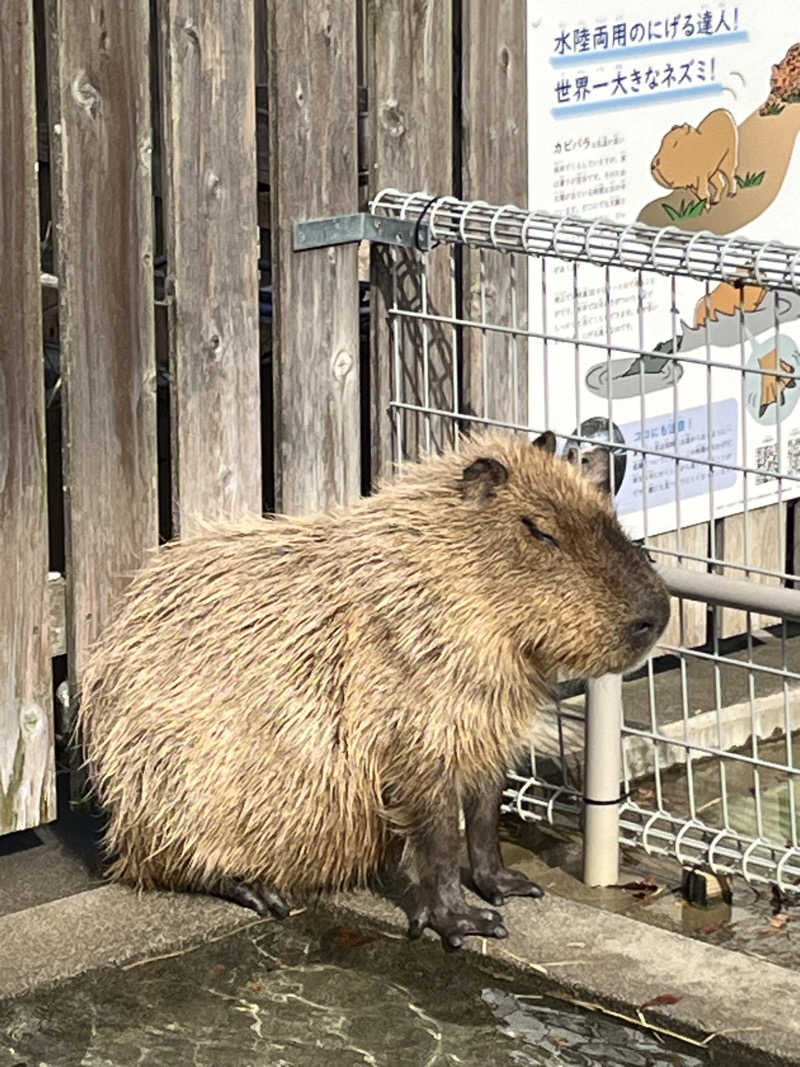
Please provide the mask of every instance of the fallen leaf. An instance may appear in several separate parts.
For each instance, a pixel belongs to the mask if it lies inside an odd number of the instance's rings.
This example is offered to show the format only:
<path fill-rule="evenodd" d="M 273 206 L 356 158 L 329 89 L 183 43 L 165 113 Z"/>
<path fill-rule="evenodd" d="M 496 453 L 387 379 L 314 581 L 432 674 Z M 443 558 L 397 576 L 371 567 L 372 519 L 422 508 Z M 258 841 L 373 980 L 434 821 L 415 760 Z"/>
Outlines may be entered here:
<path fill-rule="evenodd" d="M 347 947 L 359 947 L 373 942 L 377 939 L 373 936 L 362 933 L 353 927 L 345 924 L 336 928 L 332 934 L 331 939 L 334 944 L 341 945 Z"/>
<path fill-rule="evenodd" d="M 728 924 L 725 922 L 718 922 L 701 928 L 698 932 L 702 935 L 709 935 L 717 932 Z"/>
<path fill-rule="evenodd" d="M 656 884 L 647 882 L 627 882 L 629 883 L 620 884 L 609 887 L 644 894 L 656 892 L 659 888 Z"/>
<path fill-rule="evenodd" d="M 655 997 L 641 1005 L 640 1010 L 642 1010 L 648 1007 L 669 1005 L 673 1005 L 680 1001 L 681 996 L 669 993 L 665 993 Z"/>

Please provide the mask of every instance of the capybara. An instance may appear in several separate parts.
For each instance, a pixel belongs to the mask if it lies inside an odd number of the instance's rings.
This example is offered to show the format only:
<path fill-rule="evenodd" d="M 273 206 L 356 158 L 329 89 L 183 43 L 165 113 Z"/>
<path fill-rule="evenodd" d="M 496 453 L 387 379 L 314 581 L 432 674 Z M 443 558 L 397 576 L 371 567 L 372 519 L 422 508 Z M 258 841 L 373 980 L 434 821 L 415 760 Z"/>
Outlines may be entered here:
<path fill-rule="evenodd" d="M 734 285 L 723 281 L 698 302 L 695 309 L 694 322 L 695 329 L 704 326 L 707 320 L 717 322 L 719 314 L 730 316 L 741 311 L 748 313 L 758 309 L 766 294 L 766 290 L 761 286 L 749 284 Z"/>
<path fill-rule="evenodd" d="M 696 128 L 688 124 L 674 126 L 664 136 L 659 149 L 651 164 L 652 175 L 659 184 L 668 189 L 687 188 L 710 206 L 719 202 L 723 187 L 726 187 L 726 195 L 731 197 L 737 194 L 736 172 L 738 161 L 739 131 L 732 114 L 725 109 L 718 109 L 709 113 Z"/>
<path fill-rule="evenodd" d="M 504 771 L 522 749 L 560 668 L 583 677 L 625 671 L 643 659 L 668 621 L 669 596 L 644 553 L 623 534 L 607 493 L 608 461 L 601 449 L 572 463 L 556 456 L 551 433 L 532 444 L 518 437 L 481 433 L 440 457 L 407 466 L 394 483 L 349 507 L 305 518 L 247 518 L 208 526 L 194 538 L 164 546 L 134 578 L 119 612 L 86 663 L 78 720 L 92 781 L 108 817 L 105 841 L 112 877 L 142 889 L 160 887 L 217 893 L 266 913 L 287 914 L 289 899 L 366 883 L 401 843 L 413 854 L 419 882 L 409 909 L 411 936 L 430 926 L 452 948 L 469 935 L 503 937 L 507 933 L 499 912 L 467 905 L 459 879 L 459 805 L 463 805 L 474 887 L 495 906 L 511 895 L 542 895 L 534 881 L 502 865 L 497 834 Z"/>
<path fill-rule="evenodd" d="M 773 349 L 758 360 L 760 369 L 771 373 L 761 375 L 761 388 L 759 410 L 759 417 L 763 417 L 770 405 L 779 403 L 784 406 L 786 399 L 786 390 L 796 388 L 797 380 L 793 373 L 795 369 L 792 363 L 778 357 L 777 349 Z"/>

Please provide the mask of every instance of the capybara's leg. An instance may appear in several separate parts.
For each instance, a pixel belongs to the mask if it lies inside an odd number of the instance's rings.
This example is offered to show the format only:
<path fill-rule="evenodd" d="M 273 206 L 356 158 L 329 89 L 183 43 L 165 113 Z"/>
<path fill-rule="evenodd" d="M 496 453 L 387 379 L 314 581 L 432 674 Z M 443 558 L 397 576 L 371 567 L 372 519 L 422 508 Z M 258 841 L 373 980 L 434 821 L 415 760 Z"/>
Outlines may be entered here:
<path fill-rule="evenodd" d="M 502 905 L 508 896 L 542 897 L 544 890 L 522 872 L 505 867 L 502 860 L 499 843 L 499 812 L 504 782 L 503 775 L 488 779 L 484 789 L 467 798 L 464 805 L 467 843 L 474 887 L 483 899 L 496 906 Z"/>
<path fill-rule="evenodd" d="M 262 884 L 250 884 L 234 878 L 226 878 L 220 882 L 214 891 L 214 895 L 251 909 L 261 916 L 271 916 L 278 919 L 286 918 L 290 911 L 290 905 L 279 893 L 270 887 Z"/>
<path fill-rule="evenodd" d="M 710 194 L 709 203 L 713 205 L 720 202 L 723 185 L 723 178 L 720 171 L 708 177 L 708 186 Z"/>
<path fill-rule="evenodd" d="M 694 184 L 689 187 L 700 200 L 707 200 L 709 195 L 708 179 L 698 176 Z"/>
<path fill-rule="evenodd" d="M 736 195 L 738 191 L 738 185 L 735 174 L 735 166 L 732 166 L 725 163 L 725 169 L 721 171 L 727 186 L 726 194 L 728 197 L 732 197 Z"/>
<path fill-rule="evenodd" d="M 473 935 L 487 937 L 504 938 L 508 934 L 500 914 L 496 911 L 471 907 L 466 902 L 460 880 L 459 861 L 458 805 L 454 788 L 450 799 L 444 803 L 434 822 L 417 832 L 412 839 L 419 873 L 420 882 L 410 915 L 409 936 L 414 939 L 420 936 L 427 926 L 439 934 L 446 949 L 460 949 L 466 936 Z"/>

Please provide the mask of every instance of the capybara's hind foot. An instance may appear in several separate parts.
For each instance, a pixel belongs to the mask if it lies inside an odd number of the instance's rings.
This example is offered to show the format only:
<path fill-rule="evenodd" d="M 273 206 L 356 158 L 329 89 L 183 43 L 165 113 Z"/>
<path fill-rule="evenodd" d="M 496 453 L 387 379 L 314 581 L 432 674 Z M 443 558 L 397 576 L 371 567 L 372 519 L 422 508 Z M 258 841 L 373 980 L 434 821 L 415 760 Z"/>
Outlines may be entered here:
<path fill-rule="evenodd" d="M 220 884 L 216 892 L 217 896 L 253 910 L 262 917 L 271 916 L 277 919 L 284 919 L 290 914 L 290 905 L 280 894 L 269 886 L 252 884 L 236 879 L 227 879 Z"/>
<path fill-rule="evenodd" d="M 513 896 L 523 896 L 538 898 L 544 896 L 544 891 L 540 885 L 520 871 L 505 867 L 492 871 L 473 871 L 472 880 L 475 889 L 481 897 L 489 903 L 498 906 L 506 902 L 507 898 Z"/>
<path fill-rule="evenodd" d="M 440 904 L 430 906 L 421 899 L 410 916 L 409 937 L 413 939 L 419 938 L 427 926 L 440 935 L 445 950 L 455 950 L 461 947 L 466 936 L 491 937 L 501 939 L 507 937 L 507 930 L 499 913 L 493 910 L 470 907 L 465 903 L 453 908 Z"/>

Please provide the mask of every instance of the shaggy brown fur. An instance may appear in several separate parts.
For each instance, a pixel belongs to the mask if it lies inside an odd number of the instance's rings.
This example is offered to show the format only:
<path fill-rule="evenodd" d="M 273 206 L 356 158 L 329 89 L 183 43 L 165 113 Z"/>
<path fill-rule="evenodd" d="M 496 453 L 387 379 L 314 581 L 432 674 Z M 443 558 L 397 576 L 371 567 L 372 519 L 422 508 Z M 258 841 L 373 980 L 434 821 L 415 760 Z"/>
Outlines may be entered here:
<path fill-rule="evenodd" d="M 442 457 L 408 467 L 399 481 L 353 506 L 310 518 L 247 519 L 208 527 L 197 538 L 165 546 L 135 577 L 115 622 L 93 652 L 84 675 L 79 724 L 96 791 L 110 818 L 106 838 L 113 877 L 139 887 L 212 888 L 228 876 L 297 893 L 362 884 L 383 862 L 391 839 L 426 828 L 458 796 L 472 796 L 519 751 L 558 668 L 584 676 L 628 669 L 641 658 L 666 623 L 667 596 L 646 558 L 620 531 L 610 502 L 568 463 L 515 437 L 479 435 Z M 652 634 L 630 633 L 632 621 L 655 610 Z"/>

